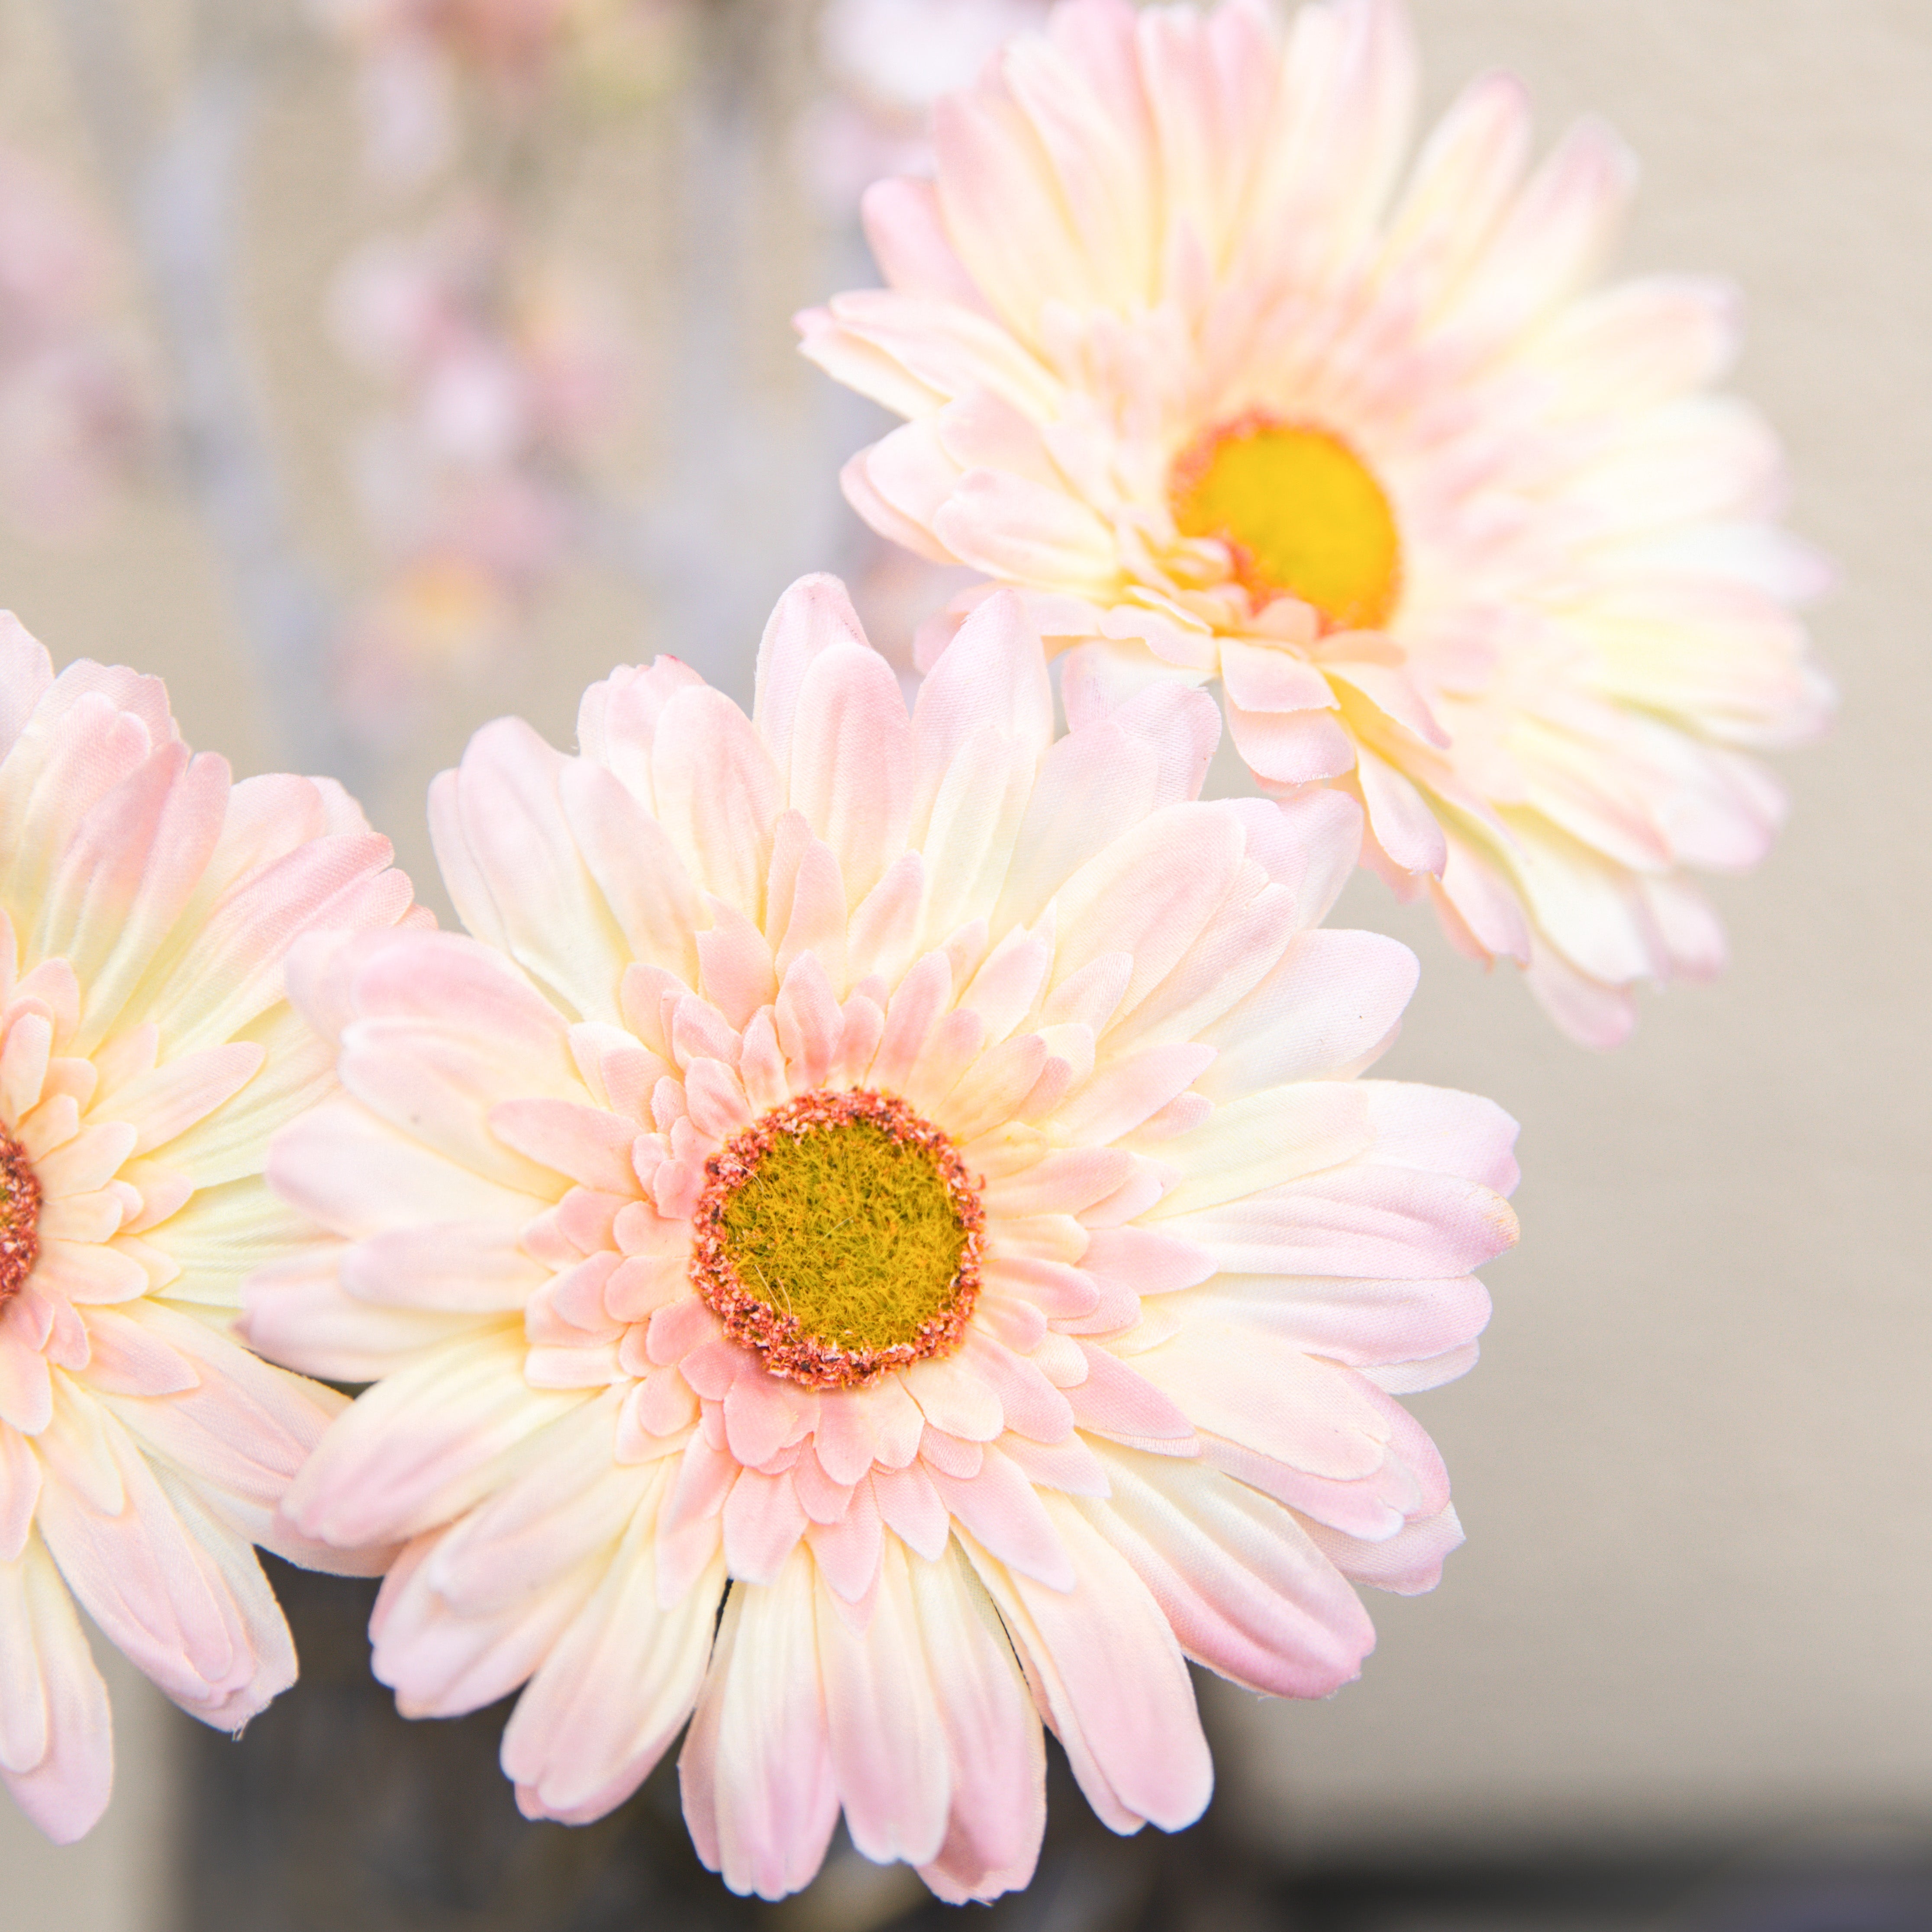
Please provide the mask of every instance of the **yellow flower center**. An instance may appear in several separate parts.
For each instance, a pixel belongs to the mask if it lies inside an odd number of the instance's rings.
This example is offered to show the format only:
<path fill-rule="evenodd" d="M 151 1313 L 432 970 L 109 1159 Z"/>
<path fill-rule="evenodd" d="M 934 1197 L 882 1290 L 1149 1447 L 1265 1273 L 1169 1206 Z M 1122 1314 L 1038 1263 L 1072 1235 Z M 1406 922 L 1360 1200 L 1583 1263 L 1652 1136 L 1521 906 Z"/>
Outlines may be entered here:
<path fill-rule="evenodd" d="M 958 1346 L 976 1299 L 983 1215 L 979 1190 L 947 1138 L 896 1096 L 859 1090 L 817 1092 L 785 1103 L 730 1140 L 706 1162 L 707 1184 L 695 1213 L 692 1280 L 734 1340 L 755 1349 L 772 1372 L 817 1388 L 851 1386 Z"/>
<path fill-rule="evenodd" d="M 22 1287 L 38 1261 L 40 1249 L 38 1226 L 42 1204 L 42 1189 L 26 1151 L 10 1132 L 0 1127 L 0 1306 L 4 1306 Z"/>
<path fill-rule="evenodd" d="M 1378 627 L 1393 610 L 1400 584 L 1400 542 L 1389 501 L 1375 476 L 1344 440 L 1326 430 L 1250 416 L 1207 433 L 1174 464 L 1170 478 L 1171 504 L 1177 525 L 1184 536 L 1219 538 L 1229 545 L 1240 580 L 1258 597 L 1290 595 L 1314 607 L 1329 630 Z"/>

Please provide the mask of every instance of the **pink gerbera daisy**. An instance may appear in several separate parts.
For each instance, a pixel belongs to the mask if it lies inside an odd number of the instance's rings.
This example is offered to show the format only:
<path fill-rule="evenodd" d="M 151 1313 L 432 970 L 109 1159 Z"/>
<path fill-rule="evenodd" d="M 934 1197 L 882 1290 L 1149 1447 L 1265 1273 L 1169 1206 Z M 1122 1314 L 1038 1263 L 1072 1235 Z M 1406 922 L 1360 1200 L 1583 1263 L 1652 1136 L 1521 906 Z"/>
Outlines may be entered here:
<path fill-rule="evenodd" d="M 229 1334 L 244 1270 L 305 1238 L 303 1226 L 260 1182 L 269 1136 L 332 1087 L 331 1060 L 285 1003 L 283 956 L 304 931 L 392 927 L 410 911 L 410 889 L 350 800 L 332 782 L 274 776 L 232 784 L 225 762 L 182 744 L 158 680 L 83 662 L 54 678 L 47 655 L 10 616 L 0 616 L 0 1774 L 28 1814 L 63 1842 L 87 1832 L 107 1802 L 112 1773 L 107 1698 L 74 1606 L 184 1709 L 221 1729 L 236 1730 L 294 1678 L 295 1654 L 253 1546 L 327 1568 L 356 1567 L 338 1551 L 312 1546 L 276 1517 L 280 1496 L 343 1399 L 249 1354 Z"/>
<path fill-rule="evenodd" d="M 1633 982 L 1715 970 L 1723 938 L 1689 872 L 1742 869 L 1762 856 L 1782 814 L 1781 793 L 1748 752 L 1801 740 L 1821 724 L 1829 698 L 1790 605 L 1819 580 L 1816 562 L 1772 522 L 1782 494 L 1778 450 L 1756 416 L 1710 388 L 1732 358 L 1736 327 L 1726 290 L 1676 278 L 1598 285 L 1634 172 L 1615 137 L 1586 123 L 1530 172 L 1528 108 L 1515 82 L 1491 75 L 1464 92 L 1402 177 L 1413 120 L 1414 52 L 1394 0 L 1334 0 L 1303 8 L 1286 34 L 1260 0 L 1136 9 L 1120 0 L 1066 0 L 1043 34 L 1017 38 L 979 82 L 939 104 L 936 179 L 878 184 L 865 212 L 888 289 L 842 296 L 801 319 L 808 356 L 910 420 L 848 466 L 847 494 L 877 530 L 938 562 L 968 565 L 1026 592 L 1050 644 L 1075 652 L 1066 686 L 1076 716 L 1154 676 L 1219 683 L 1234 745 L 1266 792 L 1344 788 L 1366 807 L 1365 858 L 1406 897 L 1427 892 L 1455 944 L 1478 959 L 1516 959 L 1561 1025 L 1599 1046 L 1628 1031 Z"/>
<path fill-rule="evenodd" d="M 374 1619 L 376 1669 L 411 1715 L 455 1714 L 523 1688 L 502 1752 L 526 1814 L 582 1822 L 621 1802 L 690 1720 L 680 1766 L 698 1850 L 734 1888 L 776 1898 L 812 1877 L 841 1810 L 862 1852 L 910 1862 L 944 1898 L 987 1898 L 1027 1881 L 1042 1829 L 1042 1718 L 1108 1825 L 1181 1826 L 1205 1804 L 1211 1776 L 1185 1660 L 1270 1693 L 1319 1696 L 1354 1675 L 1373 1634 L 1348 1580 L 1422 1590 L 1460 1538 L 1439 1457 L 1394 1396 L 1466 1368 L 1488 1305 L 1470 1270 L 1514 1240 L 1512 1123 L 1480 1099 L 1354 1077 L 1391 1035 L 1414 979 L 1412 956 L 1384 938 L 1312 929 L 1355 860 L 1359 815 L 1348 799 L 1195 802 L 1219 726 L 1205 696 L 1170 684 L 1055 742 L 1045 656 L 1012 597 L 980 607 L 908 711 L 834 582 L 788 592 L 764 638 L 752 719 L 675 660 L 616 672 L 585 696 L 574 758 L 511 720 L 486 728 L 432 795 L 440 860 L 470 937 L 413 933 L 313 950 L 295 997 L 334 1042 L 344 1090 L 278 1138 L 272 1184 L 340 1238 L 332 1252 L 254 1278 L 247 1322 L 258 1346 L 316 1374 L 380 1381 L 337 1422 L 289 1498 L 304 1532 L 346 1546 L 404 1540 Z"/>

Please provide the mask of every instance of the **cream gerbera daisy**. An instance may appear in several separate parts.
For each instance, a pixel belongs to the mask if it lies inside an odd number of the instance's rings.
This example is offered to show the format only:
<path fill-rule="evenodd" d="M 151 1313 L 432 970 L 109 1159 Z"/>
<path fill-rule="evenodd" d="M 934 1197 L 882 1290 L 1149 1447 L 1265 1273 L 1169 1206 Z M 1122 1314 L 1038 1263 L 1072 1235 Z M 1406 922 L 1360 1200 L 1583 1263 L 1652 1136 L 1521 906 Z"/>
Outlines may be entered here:
<path fill-rule="evenodd" d="M 1447 1380 L 1471 1362 L 1487 1302 L 1471 1270 L 1513 1240 L 1511 1123 L 1469 1096 L 1353 1078 L 1390 1036 L 1414 981 L 1412 956 L 1384 938 L 1312 929 L 1355 861 L 1360 814 L 1347 799 L 1194 802 L 1219 728 L 1206 696 L 1167 683 L 1056 742 L 1045 656 L 1014 597 L 982 604 L 925 683 L 912 716 L 835 583 L 807 579 L 780 604 L 762 646 L 753 719 L 670 658 L 592 687 L 568 758 L 513 720 L 486 728 L 432 795 L 440 860 L 470 932 L 316 947 L 294 996 L 334 1040 L 345 1094 L 284 1132 L 272 1154 L 272 1184 L 341 1238 L 329 1262 L 264 1270 L 246 1290 L 253 1340 L 311 1373 L 380 1382 L 334 1425 L 286 1505 L 307 1533 L 348 1546 L 404 1540 L 374 1619 L 376 1669 L 411 1715 L 455 1714 L 523 1688 L 501 1754 L 527 1814 L 586 1821 L 627 1796 L 690 1719 L 680 1766 L 699 1851 L 735 1890 L 778 1897 L 812 1878 L 841 1810 L 861 1852 L 909 1862 L 946 1899 L 987 1898 L 1027 1881 L 1042 1829 L 1042 1718 L 1109 1826 L 1179 1827 L 1200 1812 L 1210 1780 L 1185 1660 L 1276 1694 L 1321 1695 L 1354 1675 L 1373 1634 L 1348 1580 L 1425 1589 L 1459 1538 L 1440 1459 L 1394 1394 Z"/>
<path fill-rule="evenodd" d="M 808 356 L 910 420 L 848 466 L 847 494 L 875 529 L 934 560 L 969 565 L 1028 592 L 1050 644 L 1078 650 L 1067 686 L 1074 716 L 1156 674 L 1220 682 L 1234 742 L 1265 791 L 1339 786 L 1366 806 L 1366 860 L 1406 896 L 1429 892 L 1453 940 L 1478 959 L 1515 958 L 1564 1028 L 1599 1046 L 1628 1031 L 1632 982 L 1716 970 L 1723 937 L 1686 868 L 1738 869 L 1762 856 L 1781 814 L 1780 792 L 1747 753 L 1814 732 L 1829 701 L 1789 606 L 1817 581 L 1816 564 L 1770 521 L 1780 496 L 1778 452 L 1756 416 L 1708 387 L 1731 359 L 1734 325 L 1722 290 L 1673 278 L 1595 286 L 1634 173 L 1624 149 L 1602 128 L 1580 126 L 1532 174 L 1525 98 L 1506 76 L 1478 81 L 1448 112 L 1404 179 L 1414 89 L 1412 44 L 1393 0 L 1306 5 L 1284 36 L 1259 0 L 1135 10 L 1121 0 L 1066 0 L 1044 35 L 1016 39 L 980 82 L 939 105 L 936 182 L 884 182 L 867 198 L 867 225 L 889 289 L 842 296 L 800 319 Z"/>
<path fill-rule="evenodd" d="M 234 1730 L 294 1679 L 295 1654 L 253 1546 L 328 1568 L 361 1567 L 292 1533 L 275 1514 L 283 1492 L 343 1399 L 249 1354 L 228 1334 L 243 1273 L 304 1238 L 304 1226 L 261 1185 L 268 1136 L 332 1087 L 330 1058 L 286 1004 L 281 962 L 300 933 L 392 926 L 410 910 L 410 886 L 348 798 L 333 783 L 277 776 L 232 784 L 222 759 L 190 756 L 158 680 L 84 662 L 54 678 L 46 653 L 9 616 L 0 616 L 0 1774 L 26 1812 L 62 1842 L 87 1832 L 107 1802 L 112 1770 L 107 1699 L 74 1605 L 178 1704 L 214 1726 Z"/>

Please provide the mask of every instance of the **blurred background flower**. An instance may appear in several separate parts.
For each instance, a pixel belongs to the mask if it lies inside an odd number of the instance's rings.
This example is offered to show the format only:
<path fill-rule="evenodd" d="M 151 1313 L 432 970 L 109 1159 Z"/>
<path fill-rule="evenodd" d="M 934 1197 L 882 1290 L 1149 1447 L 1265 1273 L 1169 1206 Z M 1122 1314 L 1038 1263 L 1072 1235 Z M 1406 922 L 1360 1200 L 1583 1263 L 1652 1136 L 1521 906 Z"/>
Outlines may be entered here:
<path fill-rule="evenodd" d="M 314 17 L 355 54 L 365 160 L 372 176 L 398 189 L 415 186 L 457 159 L 466 92 L 478 94 L 484 112 L 514 121 L 541 112 L 547 92 L 563 86 L 587 98 L 633 102 L 668 84 L 676 75 L 691 0 L 314 0 Z"/>
<path fill-rule="evenodd" d="M 507 647 L 581 533 L 598 454 L 608 452 L 635 403 L 634 357 L 622 320 L 610 296 L 568 263 L 531 260 L 532 242 L 485 205 L 470 203 L 415 236 L 379 237 L 346 262 L 332 290 L 332 322 L 344 352 L 381 386 L 388 406 L 365 424 L 354 452 L 354 481 L 372 543 L 388 566 L 386 579 L 350 623 L 340 669 L 344 709 L 363 730 L 392 739 L 411 728 L 412 692 L 424 680 L 464 676 L 483 653 Z"/>
<path fill-rule="evenodd" d="M 28 536 L 48 541 L 72 540 L 94 531 L 109 502 L 144 453 L 153 427 L 137 339 L 131 325 L 111 231 L 76 190 L 43 162 L 15 147 L 0 145 L 0 513 Z"/>
<path fill-rule="evenodd" d="M 828 0 L 817 18 L 817 51 L 826 86 L 805 110 L 800 124 L 801 148 L 830 212 L 848 217 L 869 184 L 890 174 L 931 172 L 931 110 L 940 94 L 968 83 L 1011 36 L 1043 26 L 1048 10 L 1045 0 Z"/>

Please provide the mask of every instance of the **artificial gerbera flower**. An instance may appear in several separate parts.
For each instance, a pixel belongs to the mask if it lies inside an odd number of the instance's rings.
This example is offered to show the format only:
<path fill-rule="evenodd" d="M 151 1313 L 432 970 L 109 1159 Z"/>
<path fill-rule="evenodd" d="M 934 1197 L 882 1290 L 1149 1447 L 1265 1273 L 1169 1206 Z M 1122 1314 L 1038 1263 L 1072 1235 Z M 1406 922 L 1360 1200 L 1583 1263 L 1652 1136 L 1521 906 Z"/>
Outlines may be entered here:
<path fill-rule="evenodd" d="M 410 887 L 348 797 L 332 782 L 275 776 L 232 784 L 225 762 L 182 744 L 158 680 L 83 662 L 54 678 L 46 652 L 10 616 L 0 616 L 0 1774 L 26 1812 L 62 1842 L 87 1832 L 107 1802 L 112 1773 L 108 1702 L 74 1605 L 179 1705 L 214 1726 L 234 1730 L 294 1679 L 295 1654 L 253 1546 L 328 1568 L 355 1567 L 277 1521 L 280 1497 L 343 1399 L 249 1354 L 228 1333 L 244 1271 L 303 1237 L 303 1226 L 260 1182 L 269 1135 L 332 1087 L 330 1058 L 286 1004 L 282 960 L 299 933 L 392 926 L 410 910 Z"/>
<path fill-rule="evenodd" d="M 1168 684 L 1056 742 L 1045 655 L 1012 596 L 982 604 L 907 710 L 836 583 L 807 579 L 779 604 L 762 646 L 753 718 L 668 658 L 591 688 L 571 758 L 512 720 L 486 728 L 432 795 L 440 860 L 470 937 L 412 933 L 312 950 L 293 997 L 334 1041 L 344 1091 L 278 1138 L 272 1184 L 341 1238 L 247 1288 L 252 1340 L 311 1373 L 380 1382 L 334 1425 L 286 1504 L 306 1533 L 349 1546 L 404 1541 L 374 1614 L 375 1669 L 411 1715 L 455 1714 L 523 1688 L 501 1754 L 527 1814 L 587 1821 L 622 1801 L 691 1720 L 680 1761 L 687 1820 L 700 1853 L 735 1890 L 778 1897 L 812 1877 L 841 1810 L 862 1852 L 910 1862 L 944 1898 L 988 1898 L 1027 1881 L 1042 1830 L 1042 1719 L 1109 1826 L 1185 1825 L 1207 1801 L 1210 1772 L 1184 1660 L 1276 1694 L 1321 1695 L 1354 1675 L 1373 1634 L 1348 1580 L 1425 1589 L 1459 1536 L 1439 1457 L 1393 1394 L 1448 1379 L 1471 1362 L 1487 1302 L 1471 1270 L 1513 1240 L 1511 1123 L 1480 1099 L 1352 1077 L 1390 1036 L 1414 981 L 1413 958 L 1391 940 L 1312 929 L 1354 862 L 1359 814 L 1347 799 L 1194 802 L 1219 728 L 1210 699 Z"/>
<path fill-rule="evenodd" d="M 1407 896 L 1426 891 L 1464 952 L 1519 961 L 1559 1024 L 1599 1046 L 1628 1031 L 1632 982 L 1716 970 L 1723 937 L 1686 868 L 1740 869 L 1762 856 L 1782 812 L 1780 792 L 1747 752 L 1798 740 L 1819 728 L 1829 700 L 1789 606 L 1818 579 L 1811 557 L 1778 528 L 1778 453 L 1756 416 L 1708 388 L 1732 358 L 1732 312 L 1722 289 L 1674 278 L 1595 285 L 1634 175 L 1626 151 L 1601 127 L 1582 124 L 1530 173 L 1526 101 L 1508 77 L 1480 80 L 1451 108 L 1403 179 L 1415 84 L 1410 37 L 1393 0 L 1306 5 L 1285 35 L 1258 0 L 1135 10 L 1121 0 L 1066 0 L 1044 34 L 1015 40 L 980 82 L 938 106 L 936 181 L 888 180 L 868 196 L 867 225 L 889 289 L 842 296 L 800 319 L 808 356 L 910 420 L 848 466 L 847 494 L 877 530 L 926 555 L 1024 589 L 1051 644 L 1077 651 L 1067 689 L 1075 716 L 1156 674 L 1219 682 L 1234 744 L 1265 792 L 1338 786 L 1366 807 L 1366 860 Z"/>

